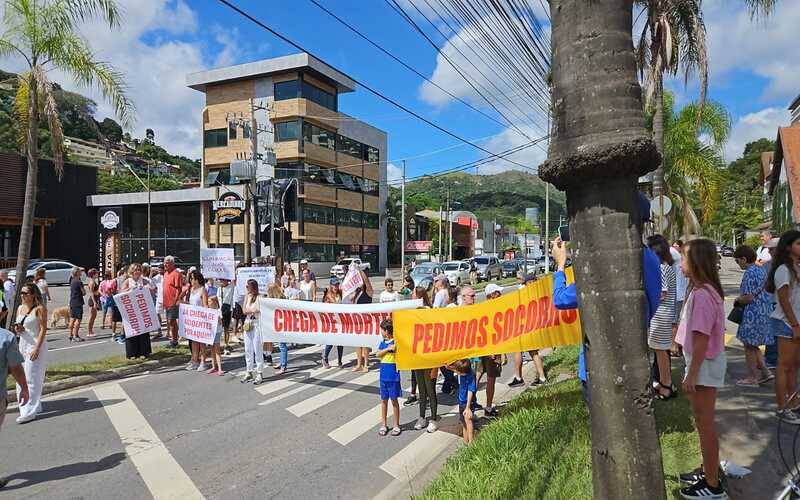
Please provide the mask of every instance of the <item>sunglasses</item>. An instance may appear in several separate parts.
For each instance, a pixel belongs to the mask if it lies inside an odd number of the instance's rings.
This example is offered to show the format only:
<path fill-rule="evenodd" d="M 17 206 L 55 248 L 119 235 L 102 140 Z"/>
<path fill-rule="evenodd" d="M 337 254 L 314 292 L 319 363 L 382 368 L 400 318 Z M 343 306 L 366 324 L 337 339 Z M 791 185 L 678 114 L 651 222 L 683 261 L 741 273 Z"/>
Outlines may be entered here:
<path fill-rule="evenodd" d="M 20 295 L 30 295 L 30 292 L 22 291 L 21 290 Z"/>
<path fill-rule="evenodd" d="M 476 294 L 472 293 L 474 294 L 470 294 L 464 295 L 461 297 L 471 298 L 475 298 L 476 296 Z"/>

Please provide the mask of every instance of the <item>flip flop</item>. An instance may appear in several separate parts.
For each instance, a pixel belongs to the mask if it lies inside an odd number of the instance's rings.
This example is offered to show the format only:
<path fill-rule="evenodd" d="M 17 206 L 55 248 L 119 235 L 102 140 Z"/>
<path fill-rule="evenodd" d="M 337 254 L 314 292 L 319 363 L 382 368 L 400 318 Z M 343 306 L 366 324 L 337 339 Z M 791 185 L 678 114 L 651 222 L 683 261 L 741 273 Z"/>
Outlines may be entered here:
<path fill-rule="evenodd" d="M 400 435 L 402 431 L 401 428 L 397 427 L 394 427 L 391 432 L 391 436 L 398 436 Z"/>
<path fill-rule="evenodd" d="M 736 386 L 754 388 L 759 387 L 759 385 L 758 381 L 750 379 L 741 379 L 736 382 Z"/>
<path fill-rule="evenodd" d="M 381 426 L 378 432 L 379 436 L 386 436 L 388 432 L 388 428 L 385 426 Z"/>

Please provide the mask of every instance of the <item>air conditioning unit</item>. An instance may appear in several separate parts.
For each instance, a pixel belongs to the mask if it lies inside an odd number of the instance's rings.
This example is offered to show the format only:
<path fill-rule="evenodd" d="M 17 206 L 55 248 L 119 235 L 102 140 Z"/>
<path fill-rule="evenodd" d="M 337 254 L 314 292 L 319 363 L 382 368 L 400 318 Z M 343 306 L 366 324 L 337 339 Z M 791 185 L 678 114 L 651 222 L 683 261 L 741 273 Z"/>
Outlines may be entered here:
<path fill-rule="evenodd" d="M 250 161 L 246 160 L 235 160 L 230 163 L 230 173 L 231 177 L 235 177 L 242 180 L 249 180 L 255 178 L 255 168 L 254 164 Z"/>

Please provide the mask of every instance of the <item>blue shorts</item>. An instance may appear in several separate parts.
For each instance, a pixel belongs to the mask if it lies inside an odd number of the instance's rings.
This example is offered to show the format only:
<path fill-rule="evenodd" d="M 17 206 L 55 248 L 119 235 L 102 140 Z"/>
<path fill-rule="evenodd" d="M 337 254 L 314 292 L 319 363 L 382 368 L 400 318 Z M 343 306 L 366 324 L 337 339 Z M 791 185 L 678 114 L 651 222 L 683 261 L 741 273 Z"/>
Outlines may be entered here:
<path fill-rule="evenodd" d="M 780 337 L 784 338 L 793 339 L 794 337 L 792 330 L 784 321 L 773 318 L 771 318 L 773 332 L 776 337 Z"/>
<path fill-rule="evenodd" d="M 381 400 L 395 400 L 402 396 L 402 390 L 400 381 L 385 381 L 381 380 L 379 384 L 380 386 L 380 396 Z"/>

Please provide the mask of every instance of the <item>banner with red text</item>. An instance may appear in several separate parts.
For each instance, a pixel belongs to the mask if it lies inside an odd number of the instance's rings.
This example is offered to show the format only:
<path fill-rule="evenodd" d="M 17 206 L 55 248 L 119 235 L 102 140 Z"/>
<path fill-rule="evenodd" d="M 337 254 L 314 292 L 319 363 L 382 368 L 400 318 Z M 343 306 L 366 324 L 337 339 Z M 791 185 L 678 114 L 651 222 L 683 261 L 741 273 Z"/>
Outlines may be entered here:
<path fill-rule="evenodd" d="M 213 345 L 219 322 L 220 310 L 181 303 L 179 306 L 179 318 L 178 323 L 180 336 L 189 340 L 198 342 L 209 345 Z"/>
<path fill-rule="evenodd" d="M 392 312 L 403 309 L 412 309 L 422 306 L 422 300 L 410 300 L 397 302 L 365 304 L 339 304 L 292 300 L 259 298 L 260 311 L 259 324 L 262 341 L 310 344 L 319 344 L 375 348 L 382 338 L 379 325 L 383 319 L 391 318 Z"/>
<path fill-rule="evenodd" d="M 581 342 L 581 330 L 577 309 L 556 311 L 552 303 L 552 292 L 553 280 L 551 275 L 494 299 L 473 305 L 450 308 L 405 310 L 394 312 L 393 317 L 396 346 L 396 362 L 399 369 L 420 369 L 441 366 L 459 359 L 496 354 L 519 352 L 550 347 L 577 344 Z M 572 281 L 572 272 L 568 270 L 568 280 Z"/>
<path fill-rule="evenodd" d="M 137 336 L 146 333 L 158 330 L 160 326 L 150 290 L 146 288 L 137 288 L 113 296 L 116 306 L 121 313 L 126 338 Z"/>

